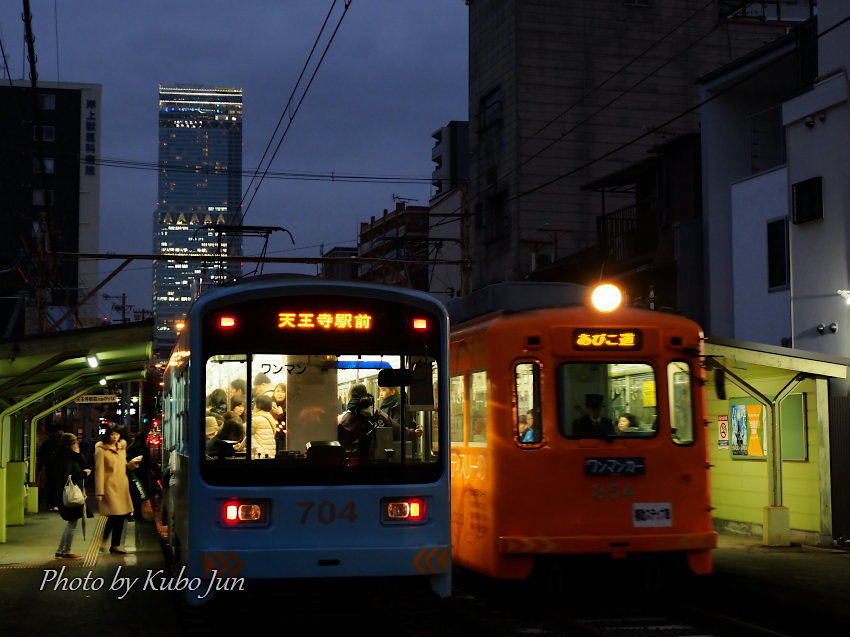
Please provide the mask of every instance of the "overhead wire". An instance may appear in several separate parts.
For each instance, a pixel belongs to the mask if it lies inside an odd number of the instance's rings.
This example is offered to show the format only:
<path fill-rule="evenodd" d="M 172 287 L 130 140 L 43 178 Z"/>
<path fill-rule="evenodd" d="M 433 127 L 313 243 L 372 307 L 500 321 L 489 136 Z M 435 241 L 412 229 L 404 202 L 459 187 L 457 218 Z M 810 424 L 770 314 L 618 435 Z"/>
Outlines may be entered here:
<path fill-rule="evenodd" d="M 331 5 L 301 70 L 273 132 L 268 141 L 256 168 L 253 172 L 250 180 L 240 201 L 240 206 L 244 203 L 246 196 L 258 175 L 271 146 L 280 128 L 287 111 L 291 108 L 292 101 L 296 91 L 308 67 L 310 61 L 336 5 L 336 0 L 334 0 Z"/>
<path fill-rule="evenodd" d="M 325 47 L 295 108 L 292 112 L 285 128 L 277 143 L 274 151 L 268 161 L 262 175 L 256 185 L 249 201 L 242 211 L 239 220 L 239 225 L 243 222 L 251 205 L 275 158 L 319 70 L 335 38 L 350 7 L 352 0 L 344 0 L 344 6 L 343 11 Z M 334 7 L 337 1 L 334 0 Z"/>

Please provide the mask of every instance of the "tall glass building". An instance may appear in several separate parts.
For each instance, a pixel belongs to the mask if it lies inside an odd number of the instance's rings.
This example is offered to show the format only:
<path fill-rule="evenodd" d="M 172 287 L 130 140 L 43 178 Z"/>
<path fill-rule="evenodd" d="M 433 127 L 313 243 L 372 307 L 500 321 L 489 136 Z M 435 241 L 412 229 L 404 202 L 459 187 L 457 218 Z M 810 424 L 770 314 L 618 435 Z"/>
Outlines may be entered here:
<path fill-rule="evenodd" d="M 242 273 L 239 262 L 220 260 L 219 255 L 242 256 L 242 241 L 240 236 L 229 231 L 229 227 L 238 224 L 241 198 L 243 96 L 241 88 L 211 88 L 193 85 L 159 86 L 159 168 L 157 209 L 155 215 L 154 253 L 170 257 L 184 255 L 209 255 L 209 259 L 188 261 L 177 258 L 163 258 L 153 263 L 153 312 L 155 319 L 154 350 L 160 358 L 167 358 L 176 340 L 177 332 L 193 301 L 207 289 L 231 280 Z"/>

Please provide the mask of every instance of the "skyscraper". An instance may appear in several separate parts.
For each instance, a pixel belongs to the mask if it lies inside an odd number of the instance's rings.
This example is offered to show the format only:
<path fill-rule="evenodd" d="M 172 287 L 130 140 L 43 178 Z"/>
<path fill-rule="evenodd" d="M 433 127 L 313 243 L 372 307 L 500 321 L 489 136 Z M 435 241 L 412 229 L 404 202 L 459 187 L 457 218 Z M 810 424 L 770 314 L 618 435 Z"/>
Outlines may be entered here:
<path fill-rule="evenodd" d="M 238 276 L 241 272 L 240 264 L 215 258 L 219 256 L 237 256 L 242 254 L 242 240 L 227 229 L 240 221 L 242 154 L 242 88 L 211 88 L 193 85 L 177 85 L 173 87 L 159 86 L 159 169 L 157 209 L 155 215 L 154 253 L 165 255 L 211 255 L 209 260 L 184 260 L 165 258 L 155 262 L 153 270 L 153 311 L 155 318 L 154 351 L 165 358 L 175 342 L 180 321 L 185 317 L 192 303 L 204 290 Z"/>

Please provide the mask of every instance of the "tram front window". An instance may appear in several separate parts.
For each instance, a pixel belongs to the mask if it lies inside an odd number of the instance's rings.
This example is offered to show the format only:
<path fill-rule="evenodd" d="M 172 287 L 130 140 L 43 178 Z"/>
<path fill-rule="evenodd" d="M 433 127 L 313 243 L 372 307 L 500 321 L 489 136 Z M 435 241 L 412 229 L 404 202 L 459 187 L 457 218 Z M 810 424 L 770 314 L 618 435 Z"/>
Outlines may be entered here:
<path fill-rule="evenodd" d="M 257 353 L 250 355 L 210 355 L 205 364 L 205 459 L 202 473 L 210 483 L 309 483 L 418 481 L 436 479 L 440 451 L 437 412 L 437 363 L 433 359 L 408 355 L 324 354 L 285 354 Z M 224 404 L 217 403 L 213 396 L 228 396 Z M 242 432 L 241 439 L 233 432 Z"/>
<path fill-rule="evenodd" d="M 556 373 L 558 396 L 559 426 L 563 436 L 570 438 L 643 438 L 655 435 L 657 428 L 656 376 L 651 366 L 643 363 L 595 363 L 565 363 L 559 366 Z"/>

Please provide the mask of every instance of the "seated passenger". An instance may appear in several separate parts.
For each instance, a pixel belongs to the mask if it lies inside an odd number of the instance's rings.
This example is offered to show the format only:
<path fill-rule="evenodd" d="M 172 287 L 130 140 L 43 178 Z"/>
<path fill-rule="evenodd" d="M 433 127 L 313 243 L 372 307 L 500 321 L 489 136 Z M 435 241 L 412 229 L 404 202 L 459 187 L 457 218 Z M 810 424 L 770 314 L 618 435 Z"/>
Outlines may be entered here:
<path fill-rule="evenodd" d="M 205 431 L 207 440 L 211 439 L 216 435 L 223 423 L 223 417 L 217 414 L 207 412 L 205 418 Z"/>
<path fill-rule="evenodd" d="M 526 414 L 520 417 L 519 434 L 520 442 L 525 443 L 531 443 L 538 442 L 539 438 L 534 420 L 534 410 L 528 410 Z"/>
<path fill-rule="evenodd" d="M 617 425 L 618 431 L 622 433 L 639 431 L 639 424 L 636 417 L 630 413 L 623 413 L 618 420 Z"/>
<path fill-rule="evenodd" d="M 276 447 L 275 434 L 277 430 L 277 422 L 272 413 L 272 400 L 270 396 L 260 395 L 255 398 L 254 406 L 251 423 L 251 440 L 252 458 L 274 458 L 276 454 Z"/>
<path fill-rule="evenodd" d="M 244 450 L 244 444 L 242 443 L 245 433 L 244 425 L 234 419 L 227 419 L 215 436 L 206 443 L 206 456 L 219 459 L 236 456 L 236 452 Z"/>

